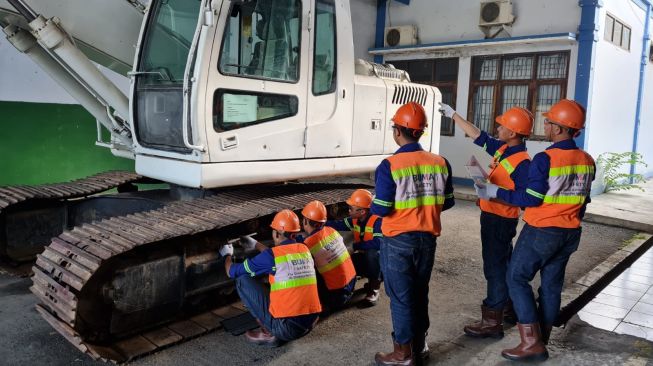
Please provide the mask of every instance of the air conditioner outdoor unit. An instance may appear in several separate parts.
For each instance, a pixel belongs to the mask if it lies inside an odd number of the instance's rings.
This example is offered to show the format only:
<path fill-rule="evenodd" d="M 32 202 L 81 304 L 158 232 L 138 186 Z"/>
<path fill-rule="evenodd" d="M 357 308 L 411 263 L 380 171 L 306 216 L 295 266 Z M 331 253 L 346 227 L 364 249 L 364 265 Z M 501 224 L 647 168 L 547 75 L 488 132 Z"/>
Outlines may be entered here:
<path fill-rule="evenodd" d="M 414 25 L 408 25 L 404 26 L 398 26 L 386 27 L 385 32 L 385 47 L 391 47 L 413 45 L 417 44 L 417 27 Z"/>
<path fill-rule="evenodd" d="M 492 26 L 510 24 L 514 22 L 515 18 L 512 11 L 513 7 L 511 0 L 496 0 L 494 1 L 481 1 L 480 12 L 479 26 Z"/>

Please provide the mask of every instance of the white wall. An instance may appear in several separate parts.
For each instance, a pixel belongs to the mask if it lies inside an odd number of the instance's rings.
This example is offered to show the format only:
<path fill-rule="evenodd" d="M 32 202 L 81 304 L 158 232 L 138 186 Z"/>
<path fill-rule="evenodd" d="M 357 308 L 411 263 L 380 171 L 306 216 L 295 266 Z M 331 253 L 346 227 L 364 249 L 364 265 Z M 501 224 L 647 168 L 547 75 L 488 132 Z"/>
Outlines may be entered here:
<path fill-rule="evenodd" d="M 17 101 L 43 103 L 72 104 L 78 104 L 73 98 L 28 57 L 15 49 L 2 34 L 0 38 L 0 101 Z M 129 79 L 101 66 L 97 67 L 127 95 L 129 88 Z"/>
<path fill-rule="evenodd" d="M 437 42 L 462 40 L 483 39 L 484 35 L 478 27 L 480 11 L 480 0 L 411 0 L 409 6 L 396 2 L 390 1 L 386 25 L 391 25 L 395 26 L 413 24 L 417 25 L 421 44 Z M 511 31 L 512 36 L 569 32 L 577 32 L 580 16 L 580 8 L 577 1 L 569 0 L 513 0 L 513 14 L 517 17 Z"/>
<path fill-rule="evenodd" d="M 376 0 L 350 0 L 350 5 L 352 17 L 352 23 L 355 58 L 358 59 L 363 59 L 371 61 L 374 58 L 368 53 L 368 49 L 373 46 L 375 42 L 376 18 Z"/>
<path fill-rule="evenodd" d="M 635 120 L 643 32 L 645 12 L 631 1 L 606 1 L 600 10 L 599 17 L 600 28 L 598 32 L 599 40 L 597 44 L 594 73 L 590 105 L 587 118 L 586 147 L 589 153 L 596 158 L 603 152 L 626 152 L 632 149 Z M 631 27 L 631 46 L 629 52 L 605 40 L 604 35 L 606 13 L 610 13 L 618 19 Z M 653 148 L 649 144 L 653 126 L 651 111 L 649 107 L 642 119 L 642 125 L 639 142 L 640 151 L 645 153 L 649 166 L 648 170 L 653 169 Z M 649 78 L 648 96 L 649 106 L 653 98 L 650 94 L 651 79 Z M 625 166 L 624 171 L 629 169 Z"/>

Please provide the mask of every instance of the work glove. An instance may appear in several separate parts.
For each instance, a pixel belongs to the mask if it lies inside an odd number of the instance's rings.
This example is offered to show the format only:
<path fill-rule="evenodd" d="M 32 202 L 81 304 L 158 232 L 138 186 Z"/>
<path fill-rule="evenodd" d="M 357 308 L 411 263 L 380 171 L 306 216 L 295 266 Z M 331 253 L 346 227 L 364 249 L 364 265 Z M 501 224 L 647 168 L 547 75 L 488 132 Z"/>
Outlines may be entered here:
<path fill-rule="evenodd" d="M 442 115 L 448 118 L 453 118 L 453 116 L 456 112 L 452 107 L 446 104 L 439 102 L 440 106 L 440 108 L 439 110 Z"/>
<path fill-rule="evenodd" d="M 497 192 L 499 187 L 497 185 L 489 183 L 486 183 L 481 185 L 475 184 L 474 187 L 479 198 L 481 199 L 488 200 L 492 198 L 496 198 L 497 196 Z"/>
<path fill-rule="evenodd" d="M 242 236 L 239 238 L 239 242 L 242 248 L 246 251 L 251 251 L 255 249 L 257 242 L 257 241 L 250 236 Z"/>
<path fill-rule="evenodd" d="M 233 255 L 234 250 L 232 244 L 225 244 L 220 248 L 219 253 L 222 256 L 220 257 L 224 257 L 228 255 Z"/>

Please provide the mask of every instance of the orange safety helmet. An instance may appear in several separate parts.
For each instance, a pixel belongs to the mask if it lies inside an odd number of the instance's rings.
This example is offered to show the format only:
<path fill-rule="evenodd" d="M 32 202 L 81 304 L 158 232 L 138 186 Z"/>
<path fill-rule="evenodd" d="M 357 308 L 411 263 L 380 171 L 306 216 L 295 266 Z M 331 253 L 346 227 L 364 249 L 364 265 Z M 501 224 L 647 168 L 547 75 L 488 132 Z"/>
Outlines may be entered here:
<path fill-rule="evenodd" d="M 362 189 L 357 189 L 351 194 L 350 198 L 346 200 L 346 203 L 351 206 L 354 206 L 364 208 L 370 208 L 372 201 L 372 194 L 368 190 Z"/>
<path fill-rule="evenodd" d="M 422 105 L 415 102 L 409 102 L 399 107 L 392 119 L 395 125 L 396 125 L 415 130 L 424 130 L 428 126 L 426 113 Z"/>
<path fill-rule="evenodd" d="M 583 129 L 585 122 L 585 108 L 575 101 L 567 99 L 563 99 L 552 106 L 548 112 L 543 113 L 543 115 L 552 122 L 563 126 L 578 130 Z"/>
<path fill-rule="evenodd" d="M 293 233 L 301 231 L 299 219 L 296 214 L 292 211 L 288 209 L 283 209 L 276 214 L 270 226 L 271 228 L 280 232 L 289 232 Z"/>
<path fill-rule="evenodd" d="M 309 202 L 302 210 L 302 215 L 306 218 L 316 222 L 322 222 L 322 223 L 327 221 L 327 213 L 325 205 L 321 202 L 317 200 Z"/>
<path fill-rule="evenodd" d="M 512 107 L 503 114 L 495 118 L 497 123 L 510 130 L 521 135 L 530 136 L 533 126 L 533 114 L 527 109 L 520 107 Z"/>

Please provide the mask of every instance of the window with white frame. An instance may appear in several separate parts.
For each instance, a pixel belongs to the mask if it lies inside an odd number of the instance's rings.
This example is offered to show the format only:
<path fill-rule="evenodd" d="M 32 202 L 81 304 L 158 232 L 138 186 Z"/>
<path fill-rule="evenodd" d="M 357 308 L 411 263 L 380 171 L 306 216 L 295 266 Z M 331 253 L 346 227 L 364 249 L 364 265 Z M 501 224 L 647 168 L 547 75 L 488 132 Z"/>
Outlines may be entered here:
<path fill-rule="evenodd" d="M 619 20 L 615 17 L 610 14 L 607 14 L 605 23 L 604 36 L 605 40 L 613 44 L 626 50 L 630 50 L 631 34 L 631 28 L 623 22 Z"/>
<path fill-rule="evenodd" d="M 533 133 L 530 139 L 541 139 L 544 134 L 544 120 L 542 113 L 546 111 L 555 103 L 566 96 L 566 88 L 568 79 L 569 59 L 569 51 L 538 53 L 512 55 L 477 56 L 472 58 L 472 74 L 470 80 L 469 108 L 468 115 L 470 120 L 483 131 L 493 134 L 496 127 L 495 118 L 514 106 L 526 108 L 533 112 L 535 119 Z"/>

